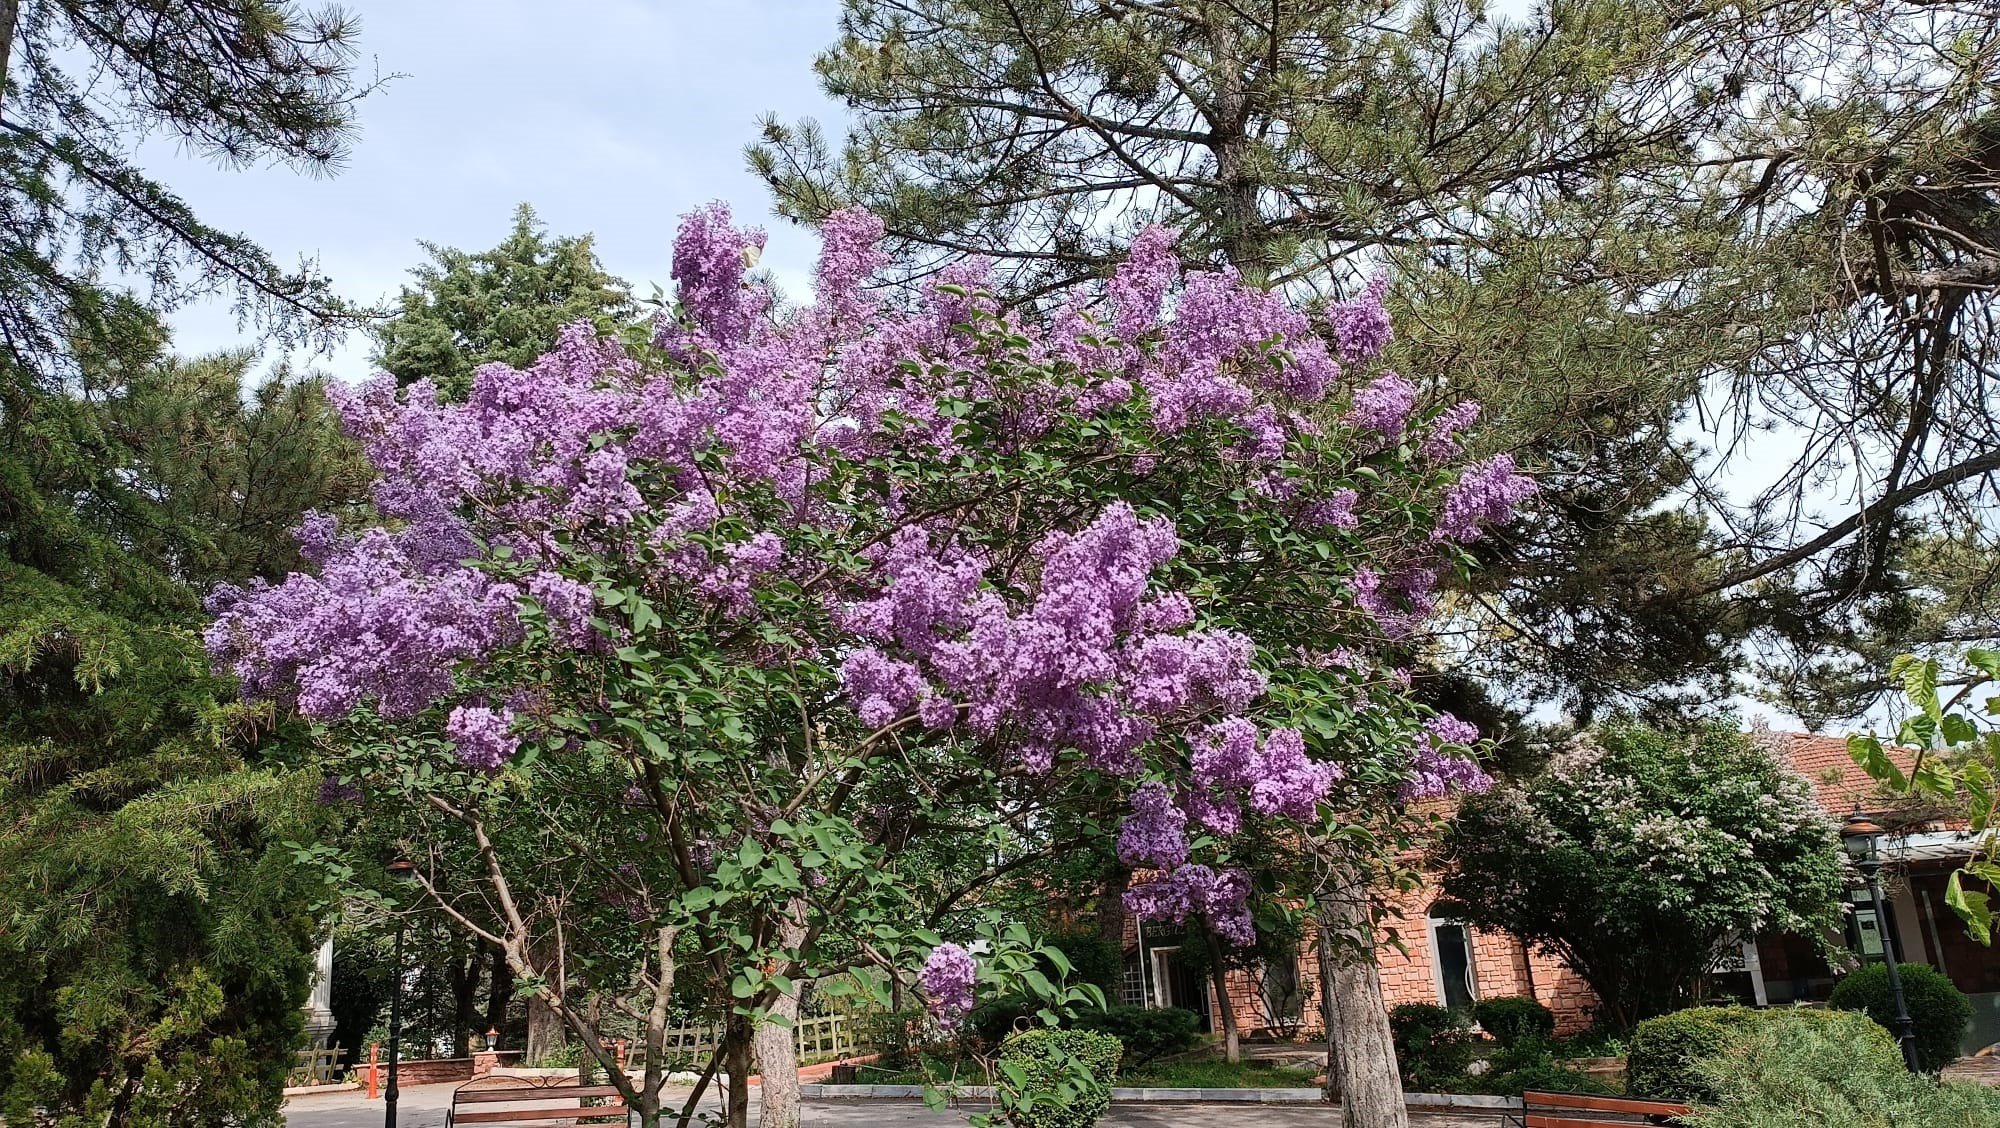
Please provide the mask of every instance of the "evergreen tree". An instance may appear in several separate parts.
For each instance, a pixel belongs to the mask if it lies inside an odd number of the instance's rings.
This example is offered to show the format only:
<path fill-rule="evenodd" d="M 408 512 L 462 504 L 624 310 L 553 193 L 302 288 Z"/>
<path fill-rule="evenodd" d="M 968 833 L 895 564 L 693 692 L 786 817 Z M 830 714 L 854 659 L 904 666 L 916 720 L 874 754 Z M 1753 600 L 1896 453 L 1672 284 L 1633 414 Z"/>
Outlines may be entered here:
<path fill-rule="evenodd" d="M 284 269 L 247 239 L 207 224 L 130 159 L 145 138 L 163 134 L 228 163 L 280 160 L 310 171 L 331 168 L 342 155 L 356 97 L 345 15 L 276 0 L 0 0 L 0 906 L 0 1115 L 10 1124 L 214 1124 L 274 1121 L 326 909 L 319 872 L 299 870 L 285 842 L 309 839 L 317 781 L 286 772 L 259 750 L 277 718 L 231 702 L 229 683 L 210 676 L 197 634 L 200 590 L 216 580 L 278 574 L 295 556 L 287 530 L 304 508 L 350 503 L 345 457 L 316 381 L 280 377 L 244 398 L 247 354 L 170 362 L 160 313 L 193 298 L 222 291 L 267 331 L 322 340 L 349 320 L 316 271 Z M 143 293 L 110 292 L 101 280 L 109 273 L 145 280 Z"/>
<path fill-rule="evenodd" d="M 623 282 L 605 273 L 595 255 L 592 236 L 549 238 L 528 204 L 518 206 L 510 235 L 494 249 L 476 254 L 424 242 L 431 261 L 412 270 L 418 284 L 402 288 L 397 315 L 377 329 L 377 363 L 404 384 L 428 379 L 448 398 L 463 399 L 478 365 L 495 361 L 525 367 L 554 344 L 560 327 L 580 319 L 630 320 L 638 311 Z"/>
<path fill-rule="evenodd" d="M 219 580 L 276 574 L 297 560 L 289 532 L 305 506 L 351 507 L 361 499 L 353 456 L 334 429 L 318 381 L 273 379 L 247 398 L 241 391 L 248 353 L 100 371 L 88 354 L 74 394 L 44 397 L 26 424 L 0 433 L 0 480 L 6 483 L 0 531 L 0 904 L 0 1085 L 7 1122 L 28 1125 L 79 1115 L 103 1124 L 207 1124 L 275 1116 L 279 1090 L 302 1032 L 301 1008 L 329 899 L 318 870 L 296 867 L 290 842 L 311 840 L 318 778 L 290 771 L 260 750 L 279 717 L 232 701 L 229 683 L 210 674 L 198 636 L 200 588 Z"/>

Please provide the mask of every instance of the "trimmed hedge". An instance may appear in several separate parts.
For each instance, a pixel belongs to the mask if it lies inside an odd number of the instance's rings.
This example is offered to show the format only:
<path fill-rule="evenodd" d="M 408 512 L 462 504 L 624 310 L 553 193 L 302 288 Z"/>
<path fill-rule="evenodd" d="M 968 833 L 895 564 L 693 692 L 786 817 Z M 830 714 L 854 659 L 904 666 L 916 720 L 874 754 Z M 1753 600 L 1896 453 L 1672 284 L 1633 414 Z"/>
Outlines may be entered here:
<path fill-rule="evenodd" d="M 1926 965 L 1901 963 L 1897 966 L 1914 1032 L 1914 1041 L 1919 1067 L 1934 1074 L 1959 1056 L 1960 1045 L 1971 1017 L 1971 1006 L 1965 995 L 1945 976 Z M 1838 1010 L 1862 1012 L 1888 1030 L 1894 1031 L 1894 1005 L 1886 964 L 1872 964 L 1848 974 L 1836 984 L 1828 1003 Z"/>
<path fill-rule="evenodd" d="M 1796 1012 L 1781 1012 L 1781 1020 L 1756 1024 L 1749 1035 L 1720 1057 L 1704 1060 L 1698 1067 L 1704 1081 L 1719 1095 L 1713 1107 L 1698 1108 L 1686 1121 L 1699 1128 L 1792 1128 L 1799 1125 L 1853 1128 L 1894 1125 L 1914 1128 L 1982 1128 L 2000 1123 L 2000 1091 L 1976 1083 L 1943 1082 L 1907 1070 L 1892 1042 L 1874 1036 L 1881 1032 L 1864 1016 L 1850 1012 L 1829 1012 L 1850 1025 L 1846 1030 L 1823 1022 L 1800 1021 Z"/>
<path fill-rule="evenodd" d="M 1111 1084 L 1116 1075 L 1122 1049 L 1116 1037 L 1090 1031 L 1041 1028 L 1020 1031 L 1008 1036 L 1002 1044 L 995 1076 L 1002 1113 L 1015 1128 L 1088 1128 L 1109 1108 Z M 1080 1061 L 1087 1069 L 1091 1081 L 1081 1084 L 1072 1067 Z"/>
<path fill-rule="evenodd" d="M 1154 1008 L 1117 1006 L 1101 1011 L 1081 1011 L 1072 1021 L 1073 1028 L 1111 1035 L 1119 1041 L 1123 1049 L 1123 1064 L 1128 1068 L 1144 1065 L 1163 1056 L 1192 1048 L 1199 1042 L 1200 1017 L 1195 1011 L 1176 1007 Z"/>
<path fill-rule="evenodd" d="M 1840 1011 L 1786 1008 L 1759 1010 L 1743 1007 L 1700 1007 L 1676 1012 L 1640 1022 L 1628 1046 L 1626 1088 L 1632 1096 L 1704 1104 L 1714 1104 L 1717 1094 L 1702 1074 L 1702 1063 L 1725 1056 L 1768 1025 L 1790 1023 L 1850 1041 L 1859 1055 L 1885 1052 L 1901 1057 L 1889 1032 L 1871 1022 L 1856 1022 L 1856 1016 Z"/>
<path fill-rule="evenodd" d="M 1476 1023 L 1504 1049 L 1526 1042 L 1546 1042 L 1553 1039 L 1557 1020 L 1552 1010 L 1532 998 L 1524 996 L 1503 996 L 1476 1002 L 1472 1012 Z"/>

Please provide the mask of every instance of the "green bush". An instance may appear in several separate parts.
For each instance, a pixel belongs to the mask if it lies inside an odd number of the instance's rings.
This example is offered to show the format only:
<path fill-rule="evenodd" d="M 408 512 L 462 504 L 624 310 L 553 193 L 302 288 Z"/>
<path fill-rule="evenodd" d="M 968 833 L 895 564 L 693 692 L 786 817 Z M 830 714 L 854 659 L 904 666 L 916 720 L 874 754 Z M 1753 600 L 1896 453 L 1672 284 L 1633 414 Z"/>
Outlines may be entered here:
<path fill-rule="evenodd" d="M 1110 1086 L 1119 1065 L 1121 1046 L 1115 1037 L 1090 1031 L 1040 1028 L 1020 1031 L 1008 1036 L 1002 1043 L 995 1077 L 999 1107 L 1009 1123 L 1018 1128 L 1088 1128 L 1110 1107 Z"/>
<path fill-rule="evenodd" d="M 1699 1063 L 1727 1054 L 1764 1027 L 1774 1024 L 1799 1026 L 1828 1032 L 1828 1036 L 1845 1037 L 1857 1044 L 1851 1053 L 1896 1052 L 1893 1037 L 1873 1023 L 1856 1023 L 1854 1016 L 1837 1011 L 1787 1008 L 1760 1010 L 1743 1007 L 1702 1007 L 1677 1012 L 1640 1022 L 1630 1041 L 1627 1056 L 1626 1089 L 1634 1096 L 1712 1104 L 1717 1094 L 1702 1077 Z"/>
<path fill-rule="evenodd" d="M 1525 1090 L 1532 1090 L 1613 1095 L 1619 1091 L 1598 1078 L 1571 1068 L 1555 1058 L 1547 1042 L 1529 1038 L 1502 1049 L 1489 1059 L 1489 1067 L 1485 1073 L 1468 1079 L 1470 1089 L 1488 1094 L 1518 1096 Z"/>
<path fill-rule="evenodd" d="M 861 1041 L 877 1053 L 876 1065 L 883 1070 L 899 1071 L 911 1068 L 918 1059 L 930 1029 L 928 1015 L 920 1009 L 868 1013 L 858 1022 Z"/>
<path fill-rule="evenodd" d="M 1176 1007 L 1154 1008 L 1119 1006 L 1100 1011 L 1086 1011 L 1078 1014 L 1073 1023 L 1074 1028 L 1112 1035 L 1123 1046 L 1123 1061 L 1126 1068 L 1142 1066 L 1163 1056 L 1192 1048 L 1199 1040 L 1200 1016 L 1193 1011 Z"/>
<path fill-rule="evenodd" d="M 1473 1016 L 1478 1025 L 1502 1047 L 1511 1047 L 1524 1042 L 1548 1042 L 1553 1038 L 1556 1022 L 1554 1012 L 1536 1000 L 1525 996 L 1504 996 L 1478 1001 L 1473 1008 Z"/>
<path fill-rule="evenodd" d="M 1926 965 L 1902 963 L 1897 965 L 1909 1013 L 1912 1020 L 1917 1059 L 1921 1068 L 1934 1074 L 1959 1056 L 1960 1044 L 1971 1017 L 1971 1004 L 1949 979 Z M 1863 1012 L 1887 1029 L 1893 1030 L 1894 1004 L 1886 964 L 1872 964 L 1847 975 L 1836 984 L 1828 1005 L 1840 1010 Z"/>
<path fill-rule="evenodd" d="M 1469 1018 L 1464 1013 L 1429 1004 L 1400 1004 L 1389 1011 L 1389 1019 L 1399 1064 L 1406 1087 L 1419 1091 L 1440 1091 L 1461 1081 L 1475 1053 Z"/>
<path fill-rule="evenodd" d="M 1798 1124 L 1821 1128 L 1878 1128 L 1889 1125 L 1916 1128 L 1980 1128 L 2000 1123 L 2000 1091 L 1976 1084 L 1944 1083 L 1906 1071 L 1893 1041 L 1863 1016 L 1844 1012 L 1780 1011 L 1770 1020 L 1752 1024 L 1727 1051 L 1696 1066 L 1702 1085 L 1715 1095 L 1712 1106 L 1697 1109 L 1686 1120 L 1699 1128 L 1791 1128 Z M 1811 1020 L 1815 1013 L 1833 1021 Z"/>
<path fill-rule="evenodd" d="M 1008 993 L 978 1003 L 966 1018 L 966 1025 L 988 1049 L 997 1049 L 1008 1036 L 1018 1030 L 1040 1024 L 1034 1017 L 1038 1009 L 1037 1004 L 1024 995 Z"/>

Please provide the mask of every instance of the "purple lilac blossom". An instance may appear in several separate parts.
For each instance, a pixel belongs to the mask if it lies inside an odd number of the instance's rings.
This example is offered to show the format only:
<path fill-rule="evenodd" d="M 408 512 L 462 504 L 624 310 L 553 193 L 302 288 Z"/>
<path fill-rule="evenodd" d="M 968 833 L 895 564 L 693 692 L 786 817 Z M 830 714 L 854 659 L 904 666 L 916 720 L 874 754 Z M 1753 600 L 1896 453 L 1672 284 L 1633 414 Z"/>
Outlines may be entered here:
<path fill-rule="evenodd" d="M 976 963 L 966 949 L 956 943 L 946 942 L 931 949 L 919 974 L 919 986 L 926 1000 L 927 1009 L 940 1024 L 948 1029 L 956 1027 L 973 1008 L 977 970 Z"/>
<path fill-rule="evenodd" d="M 1388 283 L 1387 275 L 1377 275 L 1355 299 L 1335 305 L 1329 312 L 1329 320 L 1339 344 L 1340 359 L 1347 364 L 1374 358 L 1380 354 L 1392 338 L 1392 325 L 1383 303 Z"/>
<path fill-rule="evenodd" d="M 1519 505 L 1534 494 L 1538 487 L 1533 479 L 1517 473 L 1511 455 L 1501 454 L 1467 469 L 1448 492 L 1431 536 L 1432 541 L 1469 543 L 1480 538 L 1487 527 L 1503 525 L 1512 519 Z"/>
<path fill-rule="evenodd" d="M 1188 843 L 1185 831 L 1187 817 L 1174 802 L 1171 793 L 1164 784 L 1153 780 L 1138 787 L 1131 798 L 1132 814 L 1123 822 L 1116 849 L 1120 860 L 1129 866 L 1171 868 L 1187 861 Z"/>
<path fill-rule="evenodd" d="M 1400 437 L 1415 407 L 1417 390 L 1410 382 L 1393 372 L 1385 372 L 1355 392 L 1348 413 L 1348 420 L 1357 427 L 1379 433 L 1391 439 Z"/>
<path fill-rule="evenodd" d="M 1349 530 L 1359 527 L 1359 518 L 1355 511 L 1359 501 L 1359 494 L 1352 488 L 1341 488 L 1324 497 L 1309 504 L 1301 516 L 1307 525 Z"/>
<path fill-rule="evenodd" d="M 1248 945 L 1255 940 L 1254 924 L 1248 906 L 1249 880 L 1239 869 L 1218 872 L 1203 864 L 1186 864 L 1126 892 L 1125 903 L 1139 918 L 1182 923 L 1192 916 L 1200 918 L 1231 944 Z"/>
<path fill-rule="evenodd" d="M 514 715 L 511 709 L 494 710 L 484 706 L 458 706 L 451 712 L 446 725 L 446 734 L 456 745 L 455 755 L 464 766 L 485 771 L 496 771 L 517 752 L 520 741 L 511 731 Z"/>
<path fill-rule="evenodd" d="M 1441 712 L 1426 722 L 1425 729 L 1438 743 L 1471 747 L 1479 741 L 1480 733 L 1476 726 L 1457 717 L 1449 712 Z"/>
<path fill-rule="evenodd" d="M 1481 405 L 1472 401 L 1461 401 L 1439 413 L 1429 421 L 1419 448 L 1420 456 L 1433 463 L 1442 463 L 1456 456 L 1460 449 L 1460 434 L 1475 423 L 1481 413 Z"/>

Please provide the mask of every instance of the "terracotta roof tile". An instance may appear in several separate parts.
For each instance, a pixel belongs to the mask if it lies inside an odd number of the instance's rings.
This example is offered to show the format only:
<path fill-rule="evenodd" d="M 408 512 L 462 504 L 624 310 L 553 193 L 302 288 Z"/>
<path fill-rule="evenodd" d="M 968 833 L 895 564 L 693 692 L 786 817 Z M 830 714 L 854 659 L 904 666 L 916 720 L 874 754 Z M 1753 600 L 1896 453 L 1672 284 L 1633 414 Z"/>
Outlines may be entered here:
<path fill-rule="evenodd" d="M 1782 752 L 1794 768 L 1810 782 L 1823 809 L 1836 818 L 1845 818 L 1859 801 L 1864 808 L 1877 806 L 1869 801 L 1877 796 L 1879 784 L 1851 760 L 1844 737 L 1793 733 L 1781 735 Z M 1887 754 L 1900 769 L 1907 771 L 1914 761 L 1914 749 L 1886 746 Z"/>

